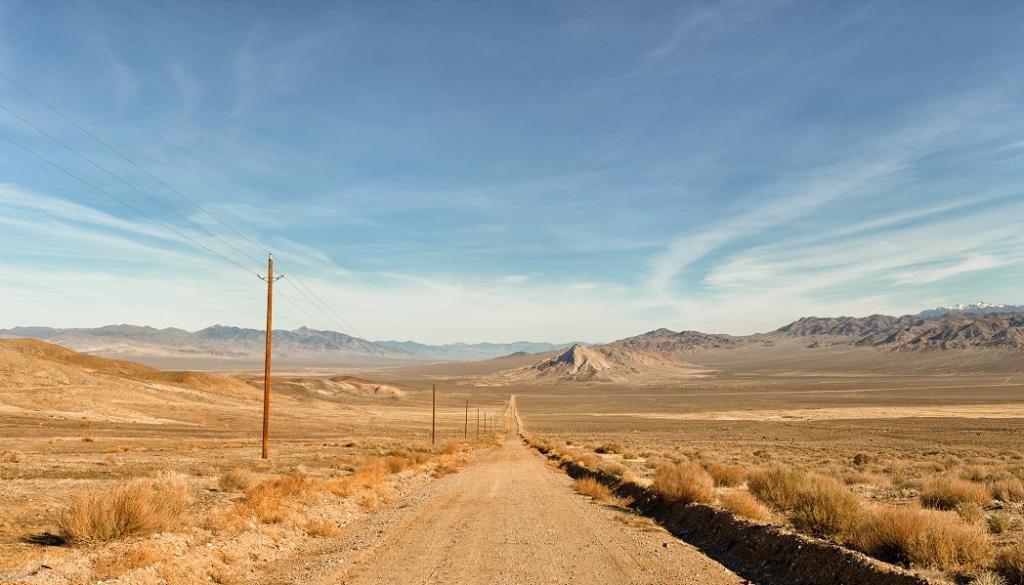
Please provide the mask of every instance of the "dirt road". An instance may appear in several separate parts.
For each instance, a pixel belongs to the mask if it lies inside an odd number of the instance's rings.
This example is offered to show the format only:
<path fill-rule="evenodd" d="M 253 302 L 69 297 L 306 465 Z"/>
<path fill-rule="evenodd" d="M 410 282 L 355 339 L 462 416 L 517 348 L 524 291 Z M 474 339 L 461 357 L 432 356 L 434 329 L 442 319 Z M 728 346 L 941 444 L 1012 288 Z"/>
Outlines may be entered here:
<path fill-rule="evenodd" d="M 747 582 L 688 545 L 677 540 L 662 529 L 614 508 L 596 502 L 572 492 L 570 478 L 551 468 L 512 431 L 503 446 L 457 474 L 439 480 L 397 508 L 381 514 L 342 543 L 301 559 L 269 582 L 293 582 L 354 585 L 408 583 L 495 584 L 510 585 L 576 583 L 592 585 L 611 584 L 734 584 Z"/>

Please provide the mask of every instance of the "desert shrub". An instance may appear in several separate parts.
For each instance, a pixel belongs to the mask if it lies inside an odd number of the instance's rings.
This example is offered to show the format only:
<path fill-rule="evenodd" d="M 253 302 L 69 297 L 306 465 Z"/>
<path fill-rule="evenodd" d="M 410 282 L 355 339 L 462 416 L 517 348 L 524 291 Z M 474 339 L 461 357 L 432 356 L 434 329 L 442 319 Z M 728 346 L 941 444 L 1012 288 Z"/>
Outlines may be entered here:
<path fill-rule="evenodd" d="M 992 571 L 983 571 L 972 577 L 968 584 L 969 585 L 1008 585 L 1007 580 L 997 573 Z"/>
<path fill-rule="evenodd" d="M 1009 530 L 1012 526 L 1013 518 L 1010 514 L 1003 512 L 994 512 L 987 517 L 987 522 L 990 532 L 994 534 L 1000 534 Z"/>
<path fill-rule="evenodd" d="M 167 556 L 165 552 L 148 543 L 144 542 L 132 547 L 107 554 L 100 554 L 93 563 L 93 570 L 96 577 L 102 580 L 116 578 L 126 574 L 134 570 L 166 560 Z"/>
<path fill-rule="evenodd" d="M 737 515 L 763 522 L 769 522 L 774 519 L 774 515 L 770 509 L 748 492 L 740 491 L 727 492 L 721 496 L 722 505 L 731 512 Z"/>
<path fill-rule="evenodd" d="M 961 470 L 959 474 L 960 478 L 966 480 L 973 482 L 983 482 L 988 478 L 988 474 L 983 470 L 977 467 L 968 467 Z"/>
<path fill-rule="evenodd" d="M 363 489 L 372 489 L 381 485 L 388 471 L 388 465 L 378 457 L 368 457 L 359 464 L 352 474 L 342 478 L 328 482 L 326 488 L 332 493 L 342 496 L 349 496 Z"/>
<path fill-rule="evenodd" d="M 243 468 L 233 468 L 219 477 L 218 484 L 221 489 L 227 491 L 238 491 L 247 489 L 254 482 L 254 477 L 251 472 Z"/>
<path fill-rule="evenodd" d="M 18 463 L 23 460 L 23 456 L 21 452 L 14 450 L 8 450 L 0 454 L 0 462 L 5 463 Z"/>
<path fill-rule="evenodd" d="M 667 502 L 680 502 L 686 504 L 698 502 L 703 503 L 711 503 L 715 497 L 714 482 L 711 476 L 698 465 L 693 463 L 681 463 L 679 464 L 668 464 L 658 468 L 652 486 Z"/>
<path fill-rule="evenodd" d="M 336 535 L 339 531 L 336 523 L 326 519 L 312 519 L 305 522 L 304 529 L 308 535 L 316 537 L 331 537 Z"/>
<path fill-rule="evenodd" d="M 985 510 L 980 506 L 972 502 L 963 502 L 956 505 L 954 509 L 958 516 L 966 522 L 973 524 L 981 523 L 985 518 Z"/>
<path fill-rule="evenodd" d="M 598 470 L 610 475 L 621 477 L 629 470 L 625 465 L 615 461 L 604 460 L 599 463 Z"/>
<path fill-rule="evenodd" d="M 462 449 L 462 445 L 459 443 L 454 441 L 450 441 L 445 443 L 442 447 L 441 452 L 445 454 L 452 455 L 459 453 Z"/>
<path fill-rule="evenodd" d="M 746 480 L 746 471 L 742 466 L 714 463 L 705 466 L 707 471 L 714 481 L 716 486 L 731 487 L 735 487 L 740 485 Z"/>
<path fill-rule="evenodd" d="M 602 459 L 596 455 L 588 452 L 580 451 L 575 458 L 575 462 L 578 464 L 593 470 L 597 470 L 602 462 Z"/>
<path fill-rule="evenodd" d="M 186 483 L 179 479 L 140 480 L 117 487 L 112 490 L 77 496 L 59 514 L 57 520 L 60 531 L 68 541 L 74 544 L 87 544 L 103 542 L 169 530 L 177 526 L 181 517 L 191 502 L 191 493 Z"/>
<path fill-rule="evenodd" d="M 949 477 L 939 477 L 926 482 L 922 487 L 920 497 L 923 506 L 940 510 L 954 510 L 958 504 L 967 503 L 972 503 L 982 506 L 987 505 L 990 500 L 989 492 L 983 485 L 960 479 Z"/>
<path fill-rule="evenodd" d="M 262 481 L 246 489 L 243 501 L 239 503 L 238 508 L 241 515 L 252 517 L 264 523 L 274 523 L 281 522 L 286 516 L 286 507 L 289 502 L 302 495 L 310 489 L 310 485 L 307 479 L 301 476 L 289 475 L 281 477 Z"/>
<path fill-rule="evenodd" d="M 843 537 L 853 533 L 862 518 L 862 507 L 858 496 L 836 480 L 826 477 L 809 475 L 794 499 L 790 520 L 798 530 L 819 536 L 832 537 Z"/>
<path fill-rule="evenodd" d="M 574 490 L 581 494 L 586 495 L 598 500 L 605 501 L 612 501 L 614 497 L 609 488 L 602 483 L 595 479 L 590 477 L 582 477 L 574 481 L 573 486 Z"/>
<path fill-rule="evenodd" d="M 853 456 L 852 461 L 853 464 L 858 467 L 869 464 L 874 461 L 874 457 L 867 453 L 859 452 Z"/>
<path fill-rule="evenodd" d="M 611 442 L 609 443 L 605 443 L 595 448 L 595 453 L 606 454 L 618 454 L 623 452 L 624 448 L 618 443 Z"/>
<path fill-rule="evenodd" d="M 852 546 L 878 559 L 889 562 L 948 571 L 968 571 L 983 565 L 991 556 L 993 548 L 987 536 L 976 526 L 965 524 L 955 514 L 911 507 L 899 507 L 883 506 L 869 512 L 850 540 Z"/>
<path fill-rule="evenodd" d="M 801 473 L 785 467 L 773 467 L 768 469 L 757 471 L 751 474 L 748 479 L 748 485 L 750 492 L 763 502 L 779 510 L 788 510 L 792 509 L 802 486 L 805 481 L 805 475 Z"/>
<path fill-rule="evenodd" d="M 459 461 L 454 457 L 450 455 L 442 455 L 437 459 L 435 467 L 432 473 L 432 477 L 439 478 L 455 473 L 459 470 Z"/>
<path fill-rule="evenodd" d="M 990 493 L 993 499 L 1009 503 L 1024 502 L 1024 482 L 1015 477 L 995 480 L 990 485 Z"/>
<path fill-rule="evenodd" d="M 394 474 L 400 473 L 409 467 L 409 461 L 406 457 L 390 456 L 385 459 L 385 465 L 389 473 Z"/>
<path fill-rule="evenodd" d="M 997 557 L 994 567 L 996 571 L 1008 581 L 1011 585 L 1019 585 L 1024 584 L 1024 543 L 1018 543 L 1001 551 Z"/>

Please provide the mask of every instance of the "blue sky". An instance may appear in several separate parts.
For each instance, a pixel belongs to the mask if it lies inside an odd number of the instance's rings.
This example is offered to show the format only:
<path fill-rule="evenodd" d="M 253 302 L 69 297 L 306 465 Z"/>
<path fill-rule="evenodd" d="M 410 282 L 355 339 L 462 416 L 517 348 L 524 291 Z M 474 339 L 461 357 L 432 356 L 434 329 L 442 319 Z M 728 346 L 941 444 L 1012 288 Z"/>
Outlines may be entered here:
<path fill-rule="evenodd" d="M 136 2 L 6 2 L 0 5 L 0 69 L 208 210 L 274 251 L 282 270 L 308 283 L 365 337 L 428 341 L 609 340 L 660 327 L 743 333 L 772 329 L 803 315 L 903 313 L 957 301 L 1023 302 L 1024 276 L 1024 4 L 1016 2 L 586 2 L 184 2 L 146 5 Z M 261 326 L 262 282 L 0 139 L 1 325 L 93 326 L 117 322 L 198 328 L 215 322 Z M 174 215 L 0 110 L 0 132 L 254 271 L 261 267 L 205 233 L 197 224 L 257 258 L 262 250 L 220 225 L 0 78 L 0 102 L 175 211 Z M 278 326 L 338 327 L 282 282 L 279 289 L 310 314 L 278 301 Z"/>

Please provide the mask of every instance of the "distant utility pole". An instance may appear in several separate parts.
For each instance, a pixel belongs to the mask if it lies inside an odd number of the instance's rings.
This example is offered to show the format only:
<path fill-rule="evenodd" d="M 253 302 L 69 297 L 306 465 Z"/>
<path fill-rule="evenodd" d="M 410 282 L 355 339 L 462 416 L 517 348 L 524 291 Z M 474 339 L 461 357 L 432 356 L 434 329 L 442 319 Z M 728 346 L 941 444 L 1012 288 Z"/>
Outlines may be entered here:
<path fill-rule="evenodd" d="M 480 410 L 478 407 L 476 410 L 476 433 L 478 439 L 480 435 Z"/>
<path fill-rule="evenodd" d="M 467 399 L 466 403 L 465 414 L 464 438 L 464 439 L 468 438 L 468 410 L 469 402 Z"/>
<path fill-rule="evenodd" d="M 435 444 L 436 438 L 436 384 L 432 384 L 432 429 L 431 440 L 432 444 Z"/>
<path fill-rule="evenodd" d="M 267 314 L 266 337 L 265 369 L 264 376 L 264 397 L 262 443 L 262 459 L 268 459 L 268 439 L 269 429 L 270 395 L 271 359 L 272 349 L 272 317 L 273 283 L 285 275 L 273 276 L 273 261 L 272 254 L 268 254 L 268 272 L 266 277 L 259 277 L 267 283 Z"/>

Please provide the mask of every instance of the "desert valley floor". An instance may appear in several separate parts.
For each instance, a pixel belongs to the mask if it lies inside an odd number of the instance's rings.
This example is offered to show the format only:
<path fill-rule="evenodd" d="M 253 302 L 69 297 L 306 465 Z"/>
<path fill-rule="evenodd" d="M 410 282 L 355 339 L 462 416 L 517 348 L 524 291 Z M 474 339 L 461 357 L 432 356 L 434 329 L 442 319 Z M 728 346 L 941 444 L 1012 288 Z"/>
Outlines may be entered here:
<path fill-rule="evenodd" d="M 912 573 L 922 581 L 965 580 L 993 568 L 1024 537 L 1024 367 L 1017 352 L 989 351 L 898 356 L 869 348 L 813 349 L 802 347 L 713 352 L 691 356 L 685 376 L 614 382 L 524 380 L 494 375 L 536 363 L 538 356 L 516 356 L 472 363 L 355 368 L 336 371 L 284 364 L 274 384 L 270 461 L 258 460 L 262 393 L 254 373 L 169 373 L 85 356 L 36 342 L 2 341 L 4 386 L 0 391 L 0 580 L 6 583 L 715 583 L 774 582 L 754 562 L 716 551 L 678 530 L 663 526 L 614 490 L 584 489 L 563 468 L 589 468 L 645 488 L 658 487 L 660 467 L 695 463 L 715 478 L 709 504 L 783 533 L 797 533 L 892 562 L 892 583 Z M 919 509 L 941 481 L 985 495 L 929 505 L 921 517 L 945 521 L 952 543 L 937 556 L 873 554 L 862 532 L 811 528 L 760 491 L 766 473 L 780 469 L 829 480 L 868 514 L 884 509 Z M 125 538 L 90 537 L 70 524 L 68 509 L 128 485 L 140 485 L 157 494 L 177 494 L 182 503 L 173 520 Z M 430 443 L 431 385 L 437 385 L 437 441 Z M 735 502 L 750 491 L 761 498 L 752 512 Z M 964 537 L 982 543 L 983 555 L 965 552 Z M 802 582 L 829 582 L 825 574 Z"/>

